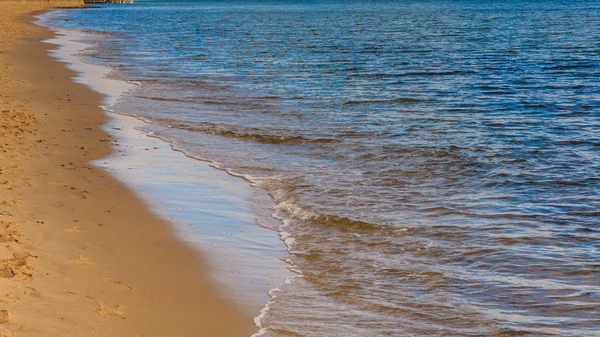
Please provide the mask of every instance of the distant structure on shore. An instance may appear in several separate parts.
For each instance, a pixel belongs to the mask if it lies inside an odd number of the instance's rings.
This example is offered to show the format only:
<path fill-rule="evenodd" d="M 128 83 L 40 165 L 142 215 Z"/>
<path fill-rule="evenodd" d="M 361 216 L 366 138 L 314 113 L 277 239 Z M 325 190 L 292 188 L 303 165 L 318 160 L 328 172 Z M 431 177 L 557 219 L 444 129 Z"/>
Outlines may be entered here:
<path fill-rule="evenodd" d="M 84 0 L 84 3 L 87 4 L 133 4 L 134 0 Z"/>

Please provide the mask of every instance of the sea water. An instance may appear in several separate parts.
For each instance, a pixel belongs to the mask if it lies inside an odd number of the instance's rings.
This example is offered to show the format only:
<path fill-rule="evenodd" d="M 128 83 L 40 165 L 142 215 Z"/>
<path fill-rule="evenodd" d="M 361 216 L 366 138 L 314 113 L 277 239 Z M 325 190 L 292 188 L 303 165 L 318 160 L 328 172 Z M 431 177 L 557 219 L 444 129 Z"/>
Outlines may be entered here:
<path fill-rule="evenodd" d="M 227 1 L 139 2 L 133 5 L 106 5 L 96 9 L 61 11 L 50 25 L 86 33 L 81 42 L 91 46 L 79 54 L 86 62 L 111 67 L 110 78 L 136 84 L 109 109 L 145 120 L 143 131 L 163 140 L 190 157 L 210 161 L 214 166 L 246 179 L 272 197 L 254 200 L 257 209 L 272 208 L 268 215 L 257 211 L 258 224 L 277 231 L 290 252 L 280 256 L 297 275 L 270 291 L 269 304 L 256 320 L 264 336 L 600 336 L 600 4 L 596 1 L 373 0 L 363 1 Z"/>

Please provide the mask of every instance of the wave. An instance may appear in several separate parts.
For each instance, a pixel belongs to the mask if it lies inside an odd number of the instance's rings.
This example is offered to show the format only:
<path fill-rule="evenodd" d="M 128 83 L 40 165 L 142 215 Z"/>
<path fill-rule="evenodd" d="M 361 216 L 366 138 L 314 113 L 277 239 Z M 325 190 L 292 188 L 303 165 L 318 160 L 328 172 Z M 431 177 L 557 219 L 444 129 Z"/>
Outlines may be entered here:
<path fill-rule="evenodd" d="M 184 99 L 176 98 L 156 97 L 147 96 L 137 95 L 136 98 L 146 99 L 154 101 L 176 102 L 196 102 L 196 101 L 192 99 L 188 99 L 182 98 Z"/>
<path fill-rule="evenodd" d="M 406 98 L 401 98 L 385 100 L 355 100 L 343 102 L 342 105 L 357 105 L 378 104 L 394 103 L 415 104 L 423 102 L 425 102 L 426 101 L 418 98 L 404 97 Z"/>
<path fill-rule="evenodd" d="M 234 102 L 228 101 L 208 100 L 204 100 L 193 97 L 176 98 L 160 97 L 140 95 L 136 95 L 135 98 L 145 99 L 153 101 L 166 102 L 177 102 L 198 104 L 207 105 L 215 105 L 238 106 L 246 106 L 255 104 L 257 102 L 280 99 L 280 97 L 274 96 L 269 96 L 249 97 L 249 100 L 246 102 Z"/>
<path fill-rule="evenodd" d="M 576 63 L 562 64 L 561 64 L 546 66 L 545 69 L 553 71 L 573 70 L 583 69 L 582 70 L 593 68 L 595 67 L 595 65 L 591 63 L 586 62 L 584 63 L 578 63 L 574 62 Z M 564 60 L 564 62 L 568 61 L 570 60 Z"/>
<path fill-rule="evenodd" d="M 197 131 L 219 136 L 253 140 L 261 143 L 270 144 L 303 144 L 318 143 L 322 144 L 327 143 L 334 143 L 339 141 L 332 138 L 308 138 L 297 135 L 287 135 L 269 134 L 254 132 L 243 132 L 227 129 L 222 126 L 216 126 L 211 123 L 207 123 L 204 126 L 198 125 L 193 126 L 182 123 L 169 124 L 169 128 L 174 128 L 191 131 Z"/>
<path fill-rule="evenodd" d="M 322 213 L 302 204 L 294 193 L 294 187 L 277 178 L 269 178 L 265 179 L 235 172 L 234 170 L 230 169 L 215 161 L 190 155 L 183 150 L 172 145 L 173 150 L 180 151 L 190 158 L 204 161 L 208 161 L 212 163 L 212 167 L 226 171 L 229 175 L 240 177 L 250 182 L 252 186 L 258 187 L 267 190 L 275 202 L 275 210 L 284 213 L 289 217 L 304 221 L 315 223 L 348 232 L 363 233 L 388 232 L 391 234 L 398 234 L 398 228 L 389 227 L 382 225 L 354 219 L 338 215 Z M 262 141 L 282 141 L 281 137 L 275 136 L 237 134 L 232 132 L 224 131 L 227 134 L 235 134 L 235 137 L 240 137 L 247 136 L 255 139 L 260 136 Z M 299 135 L 292 138 L 299 138 L 303 140 L 312 142 L 319 141 L 318 139 L 307 140 Z M 282 240 L 289 246 L 291 246 L 293 239 L 288 242 L 287 238 L 282 236 Z M 169 141 L 155 134 L 150 135 L 158 138 Z M 204 131 L 209 128 L 191 128 Z M 330 142 L 330 139 L 320 139 L 322 141 Z M 295 141 L 292 139 L 286 139 L 290 142 Z M 190 128 L 184 125 L 183 128 Z M 405 229 L 400 230 L 402 233 Z M 275 139 L 268 139 L 272 137 Z"/>
<path fill-rule="evenodd" d="M 352 76 L 362 78 L 373 78 L 377 79 L 382 78 L 382 79 L 389 78 L 395 78 L 415 76 L 443 76 L 462 75 L 471 74 L 475 71 L 453 70 L 448 70 L 446 71 L 410 71 L 399 73 L 357 73 L 350 75 Z"/>
<path fill-rule="evenodd" d="M 310 222 L 345 231 L 363 233 L 373 233 L 387 230 L 384 226 L 337 215 L 326 214 L 312 209 L 299 203 L 296 195 L 290 192 L 290 188 L 267 188 L 276 203 L 275 209 L 284 213 L 294 218 Z"/>

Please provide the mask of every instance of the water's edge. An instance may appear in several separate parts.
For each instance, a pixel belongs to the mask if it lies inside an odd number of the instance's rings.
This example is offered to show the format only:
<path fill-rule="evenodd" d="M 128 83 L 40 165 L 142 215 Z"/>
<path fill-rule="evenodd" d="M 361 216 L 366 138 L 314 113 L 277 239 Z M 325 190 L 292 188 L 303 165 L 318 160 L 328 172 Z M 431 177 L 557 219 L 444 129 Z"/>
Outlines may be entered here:
<path fill-rule="evenodd" d="M 151 211 L 170 222 L 182 241 L 189 243 L 201 253 L 209 256 L 210 268 L 217 285 L 246 311 L 259 314 L 253 319 L 259 331 L 252 336 L 262 336 L 265 331 L 262 321 L 281 284 L 288 284 L 295 275 L 287 270 L 299 271 L 287 265 L 285 256 L 290 248 L 285 233 L 279 232 L 285 225 L 275 214 L 268 214 L 271 225 L 262 225 L 258 218 L 267 216 L 268 210 L 263 209 L 261 214 L 256 214 L 255 209 L 247 204 L 252 197 L 270 198 L 263 190 L 254 186 L 251 178 L 230 170 L 211 160 L 192 156 L 161 138 L 141 130 L 148 122 L 143 119 L 113 111 L 109 107 L 134 88 L 135 84 L 107 78 L 113 69 L 103 66 L 87 63 L 77 54 L 90 46 L 80 42 L 86 33 L 75 30 L 51 27 L 51 18 L 54 12 L 48 12 L 37 16 L 34 23 L 51 29 L 57 36 L 41 42 L 56 45 L 56 49 L 50 51 L 50 56 L 63 63 L 78 74 L 74 80 L 105 96 L 105 105 L 100 106 L 109 119 L 102 127 L 111 137 L 114 142 L 112 154 L 106 158 L 90 163 L 107 171 L 115 178 L 129 186 L 139 197 L 150 205 Z M 207 187 L 213 194 L 219 187 L 221 195 L 212 195 L 217 199 L 231 198 L 234 192 L 235 207 L 244 208 L 245 215 L 240 216 L 240 209 L 230 209 L 229 220 L 237 222 L 233 227 L 225 230 L 236 230 L 245 234 L 235 239 L 218 224 L 209 222 L 210 229 L 200 229 L 192 223 L 187 224 L 194 229 L 186 228 L 185 223 L 193 221 L 194 215 L 176 215 L 183 203 L 202 203 L 208 200 L 190 200 L 180 197 L 186 201 L 159 200 L 153 191 L 160 190 L 160 195 L 167 189 L 178 189 L 178 186 L 165 187 L 169 179 L 158 182 L 161 186 L 156 186 L 157 175 L 170 176 L 169 167 L 192 167 L 194 171 L 180 173 L 182 180 L 197 179 L 196 174 L 205 175 L 204 179 L 190 183 L 192 189 Z M 155 180 L 150 187 L 144 177 Z M 221 186 L 208 185 L 220 181 Z M 196 215 L 207 216 L 202 210 Z M 145 157 L 143 149 L 151 151 Z M 228 215 L 216 214 L 217 219 Z M 162 165 L 158 164 L 156 158 L 163 161 Z M 232 208 L 232 204 L 219 205 Z M 193 209 L 199 205 L 186 205 Z M 247 234 L 255 235 L 248 240 Z M 246 245 L 239 246 L 242 240 Z M 280 224 L 274 227 L 273 222 Z"/>
<path fill-rule="evenodd" d="M 370 0 L 253 2 L 252 1 L 140 2 L 130 6 L 107 5 L 98 10 L 55 12 L 49 26 L 66 29 L 63 50 L 84 65 L 79 77 L 109 98 L 103 107 L 114 123 L 106 126 L 113 136 L 126 130 L 124 137 L 136 142 L 116 140 L 112 157 L 97 162 L 139 192 L 157 213 L 170 220 L 182 239 L 206 250 L 210 261 L 216 261 L 214 275 L 238 301 L 248 301 L 263 337 L 302 336 L 555 336 L 590 336 L 598 333 L 598 281 L 600 158 L 598 77 L 600 61 L 596 38 L 600 30 L 600 7 L 595 2 L 567 3 L 514 1 L 493 5 L 485 1 Z M 287 269 L 299 277 L 278 276 Z"/>

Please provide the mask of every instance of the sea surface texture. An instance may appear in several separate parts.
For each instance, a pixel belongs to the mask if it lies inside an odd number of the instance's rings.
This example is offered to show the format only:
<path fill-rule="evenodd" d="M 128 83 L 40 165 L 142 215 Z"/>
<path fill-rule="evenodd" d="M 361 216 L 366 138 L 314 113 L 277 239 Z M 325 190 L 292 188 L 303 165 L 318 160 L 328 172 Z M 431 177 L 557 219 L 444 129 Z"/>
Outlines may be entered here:
<path fill-rule="evenodd" d="M 283 258 L 298 275 L 271 292 L 272 298 L 257 321 L 264 336 L 600 336 L 600 1 L 573 1 L 411 0 L 399 1 L 222 1 L 192 2 L 138 2 L 133 5 L 108 5 L 98 9 L 63 11 L 53 25 L 87 31 L 91 46 L 82 56 L 86 61 L 113 67 L 112 76 L 138 85 L 110 109 L 120 113 L 136 116 L 148 122 L 144 130 L 163 139 L 192 157 L 210 161 L 270 192 L 274 219 L 259 220 L 260 224 L 278 231 L 290 250 Z"/>

